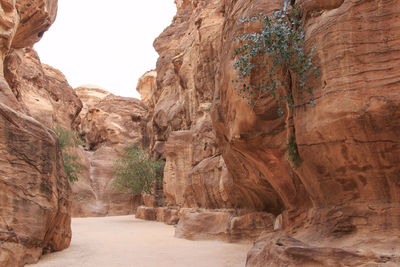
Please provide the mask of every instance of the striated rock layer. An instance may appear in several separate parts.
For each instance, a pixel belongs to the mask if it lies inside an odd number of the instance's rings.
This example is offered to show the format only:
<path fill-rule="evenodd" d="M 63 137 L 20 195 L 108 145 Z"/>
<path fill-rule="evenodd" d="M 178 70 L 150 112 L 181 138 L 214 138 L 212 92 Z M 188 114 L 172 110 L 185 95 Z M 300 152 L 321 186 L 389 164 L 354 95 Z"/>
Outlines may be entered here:
<path fill-rule="evenodd" d="M 22 266 L 27 263 L 36 262 L 43 253 L 61 250 L 69 246 L 71 235 L 70 221 L 71 215 L 71 190 L 63 166 L 61 153 L 56 136 L 47 128 L 32 118 L 15 111 L 0 102 L 0 164 L 2 172 L 0 174 L 0 204 L 1 208 L 0 215 L 0 266 Z"/>
<path fill-rule="evenodd" d="M 157 65 L 157 74 L 156 87 L 151 97 L 147 95 L 148 89 L 143 97 L 151 99 L 153 104 L 150 111 L 150 121 L 148 127 L 148 132 L 150 136 L 150 146 L 156 158 L 166 158 L 166 164 L 164 174 L 164 190 L 167 205 L 183 207 L 231 208 L 237 205 L 240 194 L 234 194 L 235 189 L 232 178 L 227 170 L 216 141 L 216 137 L 212 127 L 210 112 L 213 99 L 214 78 L 217 64 L 216 49 L 219 45 L 219 32 L 224 18 L 217 1 L 199 2 L 180 1 L 178 5 L 178 12 L 172 23 L 154 42 L 154 47 L 160 55 Z"/>
<path fill-rule="evenodd" d="M 106 91 L 96 88 L 82 88 L 76 89 L 77 94 L 83 102 L 83 108 L 80 115 L 79 131 L 85 143 L 86 151 L 81 151 L 79 156 L 85 163 L 85 167 L 80 176 L 80 179 L 72 185 L 73 197 L 73 216 L 80 217 L 94 216 L 121 215 L 131 214 L 135 212 L 136 208 L 140 203 L 140 197 L 135 197 L 128 193 L 120 192 L 112 187 L 113 175 L 113 164 L 122 154 L 128 145 L 133 144 L 142 145 L 145 141 L 144 134 L 146 123 L 146 116 L 147 108 L 144 103 L 136 99 L 116 96 Z"/>
<path fill-rule="evenodd" d="M 0 0 L 1 56 L 0 65 L 0 187 L 0 266 L 23 266 L 28 263 L 35 263 L 43 253 L 61 250 L 69 246 L 71 235 L 70 221 L 71 215 L 71 189 L 63 167 L 61 151 L 56 136 L 49 128 L 57 121 L 62 121 L 70 126 L 81 107 L 81 103 L 60 73 L 50 67 L 41 64 L 37 55 L 30 47 L 39 40 L 55 19 L 57 8 L 57 0 L 35 1 L 23 0 L 12 1 Z M 49 110 L 57 111 L 65 109 L 66 118 L 58 115 L 50 116 Z"/>
<path fill-rule="evenodd" d="M 277 95 L 285 95 L 289 91 L 293 92 L 296 108 L 293 113 L 288 108 L 282 119 L 278 115 L 278 107 L 273 99 L 261 94 L 254 106 L 249 106 L 246 100 L 236 94 L 232 81 L 237 77 L 232 56 L 237 44 L 234 37 L 256 29 L 256 25 L 238 23 L 238 19 L 262 13 L 269 14 L 283 6 L 283 0 L 257 1 L 190 1 L 176 1 L 178 10 L 173 22 L 155 41 L 154 45 L 160 57 L 157 63 L 157 85 L 151 98 L 154 102 L 149 129 L 151 146 L 156 156 L 166 158 L 164 189 L 168 204 L 182 207 L 233 208 L 269 212 L 280 217 L 277 235 L 264 238 L 249 255 L 248 266 L 316 264 L 331 265 L 343 255 L 353 255 L 344 264 L 356 266 L 370 263 L 398 265 L 398 254 L 400 215 L 399 183 L 400 175 L 400 96 L 399 92 L 400 4 L 399 0 L 373 1 L 350 0 L 346 1 L 296 1 L 303 16 L 307 50 L 317 46 L 317 52 L 313 60 L 321 74 L 319 78 L 310 78 L 316 108 L 309 107 L 309 94 L 300 92 L 289 80 L 296 78 L 282 75 L 280 79 L 292 84 L 290 88 L 280 88 Z M 288 141 L 293 135 L 303 162 L 297 170 L 287 159 Z M 250 78 L 255 84 L 262 79 L 262 75 L 254 74 Z M 307 256 L 321 259 L 314 261 L 300 260 Z M 287 236 L 290 242 L 280 242 L 279 236 Z M 283 253 L 280 247 L 296 247 Z M 367 255 L 367 250 L 374 250 L 375 256 Z M 383 262 L 374 260 L 383 256 Z"/>

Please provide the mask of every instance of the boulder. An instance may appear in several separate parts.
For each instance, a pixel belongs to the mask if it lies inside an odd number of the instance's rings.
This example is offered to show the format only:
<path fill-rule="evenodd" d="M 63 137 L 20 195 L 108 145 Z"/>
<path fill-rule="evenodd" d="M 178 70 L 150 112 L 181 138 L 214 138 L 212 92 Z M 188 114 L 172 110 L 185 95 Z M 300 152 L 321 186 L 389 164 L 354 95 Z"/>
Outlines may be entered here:
<path fill-rule="evenodd" d="M 156 219 L 157 221 L 166 223 L 168 225 L 176 225 L 179 221 L 179 214 L 178 210 L 169 208 L 167 207 L 158 207 L 160 208 L 156 208 Z"/>
<path fill-rule="evenodd" d="M 137 219 L 141 219 L 151 221 L 155 221 L 156 219 L 156 208 L 151 207 L 139 206 L 136 211 L 136 215 L 135 216 Z"/>
<path fill-rule="evenodd" d="M 192 240 L 211 239 L 216 239 L 224 241 L 229 241 L 229 228 L 232 215 L 228 212 L 218 211 L 204 211 L 185 209 L 181 211 L 180 219 L 175 232 L 175 236 L 179 238 L 183 238 Z"/>
<path fill-rule="evenodd" d="M 275 221 L 275 217 L 271 214 L 263 212 L 252 212 L 241 216 L 233 217 L 230 223 L 230 241 L 234 241 L 249 240 L 255 241 L 259 237 L 261 233 L 272 232 L 274 228 L 273 225 Z"/>
<path fill-rule="evenodd" d="M 276 237 L 276 235 L 270 234 L 258 239 L 254 246 L 249 252 L 247 258 L 246 267 L 281 266 L 297 266 L 301 267 L 316 266 L 392 266 L 396 266 L 400 264 L 400 258 L 391 254 L 383 255 L 379 255 L 371 251 L 358 250 L 354 248 L 339 248 L 319 246 L 311 246 L 291 237 L 286 236 Z"/>

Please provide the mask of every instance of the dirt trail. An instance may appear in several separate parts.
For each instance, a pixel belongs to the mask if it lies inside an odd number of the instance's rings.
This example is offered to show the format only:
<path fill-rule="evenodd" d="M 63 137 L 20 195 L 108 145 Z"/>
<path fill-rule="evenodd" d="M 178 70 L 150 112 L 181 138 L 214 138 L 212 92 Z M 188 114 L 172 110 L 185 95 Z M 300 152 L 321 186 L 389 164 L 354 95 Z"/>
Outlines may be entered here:
<path fill-rule="evenodd" d="M 250 248 L 251 244 L 232 244 L 214 241 L 192 241 L 174 238 L 174 227 L 161 223 L 138 220 L 130 216 L 121 216 L 119 217 L 89 218 L 76 218 L 72 220 L 73 237 L 70 248 L 63 251 L 44 256 L 38 264 L 28 266 L 53 267 L 100 267 L 104 266 L 111 267 L 170 267 L 229 267 L 244 266 L 247 252 Z"/>

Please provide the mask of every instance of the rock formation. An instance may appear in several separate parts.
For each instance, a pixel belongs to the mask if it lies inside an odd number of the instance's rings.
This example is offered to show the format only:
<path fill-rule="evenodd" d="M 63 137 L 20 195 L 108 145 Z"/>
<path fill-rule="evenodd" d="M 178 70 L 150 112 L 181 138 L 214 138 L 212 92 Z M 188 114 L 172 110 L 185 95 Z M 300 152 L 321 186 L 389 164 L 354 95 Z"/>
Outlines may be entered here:
<path fill-rule="evenodd" d="M 273 232 L 275 217 L 271 214 L 263 212 L 256 212 L 241 214 L 236 211 L 238 210 L 217 210 L 189 209 L 185 208 L 180 210 L 181 215 L 176 229 L 175 236 L 180 238 L 184 238 L 193 240 L 210 239 L 218 239 L 224 241 L 234 242 L 238 241 L 249 240 L 253 241 L 258 238 L 261 233 Z"/>
<path fill-rule="evenodd" d="M 0 266 L 20 266 L 36 262 L 43 253 L 61 250 L 69 246 L 71 238 L 70 218 L 71 210 L 71 190 L 63 167 L 61 151 L 56 136 L 48 127 L 57 120 L 55 116 L 46 117 L 49 110 L 68 109 L 68 117 L 61 119 L 70 124 L 80 109 L 80 102 L 72 92 L 59 94 L 65 80 L 59 72 L 41 64 L 36 54 L 31 48 L 34 43 L 39 40 L 55 19 L 57 7 L 57 0 L 35 1 L 22 0 L 15 1 L 1 0 L 0 5 L 1 44 L 0 77 L 0 231 Z M 62 97 L 62 103 L 57 104 L 55 99 Z M 35 102 L 44 103 L 41 108 L 37 109 L 40 105 Z"/>
<path fill-rule="evenodd" d="M 61 72 L 47 65 L 41 63 L 37 53 L 31 48 L 24 48 L 22 49 L 11 49 L 4 62 L 4 74 L 6 79 L 22 108 L 27 115 L 31 116 L 49 128 L 60 126 L 70 130 L 82 108 L 82 103 Z"/>
<path fill-rule="evenodd" d="M 154 96 L 156 89 L 156 84 L 157 72 L 154 70 L 152 70 L 147 72 L 139 78 L 136 89 L 140 94 L 141 95 L 141 99 L 146 105 L 150 107 L 154 107 L 155 103 L 154 102 Z"/>
<path fill-rule="evenodd" d="M 237 202 L 233 194 L 232 179 L 226 169 L 225 163 L 218 148 L 211 121 L 210 113 L 213 97 L 215 70 L 217 59 L 213 54 L 214 49 L 219 45 L 218 32 L 223 19 L 222 14 L 218 11 L 217 2 L 203 3 L 198 8 L 199 14 L 194 14 L 194 6 L 183 1 L 179 6 L 178 13 L 173 22 L 155 41 L 154 45 L 160 57 L 157 63 L 157 80 L 156 89 L 150 99 L 156 104 L 150 108 L 151 116 L 149 125 L 150 145 L 156 158 L 166 158 L 166 164 L 164 176 L 164 189 L 167 205 L 184 207 L 227 208 L 234 207 Z"/>
<path fill-rule="evenodd" d="M 157 158 L 165 157 L 164 190 L 168 205 L 191 208 L 236 208 L 241 210 L 266 212 L 278 216 L 276 233 L 262 238 L 248 257 L 248 266 L 328 264 L 342 257 L 349 257 L 347 264 L 355 266 L 360 263 L 399 264 L 396 247 L 399 242 L 400 208 L 399 190 L 400 164 L 400 126 L 399 63 L 399 27 L 400 1 L 393 1 L 296 1 L 303 16 L 306 50 L 316 45 L 317 51 L 313 60 L 321 73 L 320 77 L 310 79 L 316 108 L 309 105 L 309 95 L 298 90 L 295 85 L 287 89 L 294 92 L 295 109 L 293 113 L 288 109 L 282 119 L 278 115 L 278 107 L 273 99 L 263 94 L 253 107 L 235 91 L 232 81 L 237 77 L 232 56 L 237 45 L 234 38 L 256 28 L 237 22 L 241 18 L 263 13 L 269 14 L 283 6 L 283 0 L 257 1 L 176 1 L 178 10 L 173 22 L 155 41 L 154 45 L 160 57 L 157 63 L 157 84 L 152 96 L 154 102 L 149 129 L 151 146 Z M 287 158 L 289 145 L 297 147 L 303 162 L 299 168 L 294 168 Z M 250 79 L 256 84 L 262 77 L 254 75 Z M 319 259 L 312 261 L 303 258 L 314 256 Z M 367 254 L 368 250 L 374 250 L 377 255 Z M 296 142 L 289 144 L 292 135 Z"/>
<path fill-rule="evenodd" d="M 79 132 L 85 142 L 86 151 L 80 151 L 81 157 L 86 163 L 79 180 L 72 185 L 73 197 L 73 216 L 81 217 L 92 216 L 121 215 L 130 214 L 134 212 L 140 203 L 140 197 L 135 197 L 128 193 L 119 192 L 111 186 L 113 179 L 112 175 L 114 162 L 121 156 L 128 144 L 137 144 L 141 145 L 145 142 L 144 133 L 146 125 L 146 118 L 147 106 L 137 99 L 116 96 L 106 91 L 96 88 L 82 88 L 76 89 L 77 94 L 83 102 L 83 108 L 80 114 Z"/>

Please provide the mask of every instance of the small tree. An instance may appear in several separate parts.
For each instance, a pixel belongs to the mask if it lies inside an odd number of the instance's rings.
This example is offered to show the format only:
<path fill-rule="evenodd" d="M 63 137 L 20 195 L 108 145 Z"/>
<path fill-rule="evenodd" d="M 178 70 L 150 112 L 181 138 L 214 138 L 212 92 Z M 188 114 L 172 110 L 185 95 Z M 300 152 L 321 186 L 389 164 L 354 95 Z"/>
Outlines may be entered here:
<path fill-rule="evenodd" d="M 135 145 L 129 145 L 127 148 L 121 158 L 115 161 L 114 165 L 113 174 L 115 178 L 113 182 L 113 187 L 122 191 L 128 191 L 133 194 L 140 194 L 144 192 L 151 194 L 153 189 L 162 185 L 163 170 L 165 163 L 162 161 L 154 161 L 149 158 L 149 155 L 146 150 Z"/>
<path fill-rule="evenodd" d="M 80 173 L 83 166 L 78 162 L 78 157 L 75 155 L 73 155 L 67 150 L 72 147 L 76 147 L 83 144 L 79 137 L 79 135 L 77 132 L 73 132 L 62 127 L 56 125 L 53 129 L 57 136 L 59 141 L 60 146 L 62 150 L 63 160 L 63 164 L 68 178 L 70 182 L 74 182 L 78 180 L 78 174 Z"/>
<path fill-rule="evenodd" d="M 235 85 L 235 89 L 239 90 L 239 95 L 248 100 L 250 104 L 254 105 L 258 95 L 261 93 L 267 93 L 276 101 L 279 106 L 279 116 L 283 115 L 282 103 L 287 103 L 290 109 L 294 110 L 294 103 L 292 89 L 292 85 L 287 83 L 283 78 L 294 76 L 294 81 L 299 91 L 306 89 L 310 95 L 310 105 L 314 106 L 311 87 L 307 82 L 310 75 L 313 74 L 317 77 L 319 75 L 318 68 L 314 66 L 312 61 L 315 51 L 314 46 L 308 54 L 304 48 L 304 41 L 305 33 L 303 32 L 300 12 L 296 5 L 292 7 L 289 0 L 285 0 L 283 9 L 275 11 L 272 15 L 268 16 L 262 13 L 252 17 L 243 18 L 238 21 L 242 23 L 262 22 L 263 27 L 257 32 L 243 34 L 235 39 L 240 45 L 235 50 L 233 56 L 235 60 L 234 67 L 237 71 L 237 78 L 232 81 Z M 250 76 L 257 71 L 262 72 L 263 76 L 257 83 L 253 83 Z M 286 95 L 277 97 L 277 89 L 281 87 L 287 87 Z"/>

